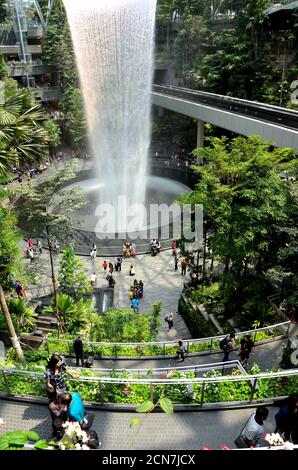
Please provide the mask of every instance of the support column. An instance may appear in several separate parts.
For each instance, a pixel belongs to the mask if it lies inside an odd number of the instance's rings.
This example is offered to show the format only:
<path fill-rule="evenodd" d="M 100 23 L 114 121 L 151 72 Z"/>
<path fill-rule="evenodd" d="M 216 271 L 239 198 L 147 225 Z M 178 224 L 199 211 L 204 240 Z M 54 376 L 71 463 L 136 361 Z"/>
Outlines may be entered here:
<path fill-rule="evenodd" d="M 197 123 L 197 148 L 204 147 L 204 121 L 200 120 L 198 120 Z"/>

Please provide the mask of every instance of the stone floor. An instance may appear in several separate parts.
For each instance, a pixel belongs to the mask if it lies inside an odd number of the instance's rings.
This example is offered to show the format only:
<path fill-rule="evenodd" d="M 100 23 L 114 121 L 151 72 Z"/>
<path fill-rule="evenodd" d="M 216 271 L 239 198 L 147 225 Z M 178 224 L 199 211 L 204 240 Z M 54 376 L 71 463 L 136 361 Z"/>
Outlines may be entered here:
<path fill-rule="evenodd" d="M 97 433 L 102 444 L 100 449 L 117 450 L 160 450 L 182 450 L 186 449 L 197 450 L 206 444 L 215 449 L 224 443 L 234 448 L 234 440 L 240 432 L 250 415 L 254 412 L 254 408 L 246 408 L 246 409 L 215 411 L 176 412 L 171 417 L 159 412 L 141 416 L 141 425 L 130 427 L 130 422 L 133 417 L 140 418 L 140 414 L 135 413 L 100 411 L 95 411 L 95 417 L 93 428 Z M 40 405 L 16 402 L 0 399 L 0 417 L 5 421 L 0 426 L 0 435 L 5 432 L 18 429 L 23 431 L 32 430 L 38 432 L 41 438 L 51 439 L 51 422 L 49 413 L 45 405 Z M 270 414 L 265 424 L 265 430 L 269 432 L 275 431 L 274 416 L 279 409 L 269 406 Z"/>

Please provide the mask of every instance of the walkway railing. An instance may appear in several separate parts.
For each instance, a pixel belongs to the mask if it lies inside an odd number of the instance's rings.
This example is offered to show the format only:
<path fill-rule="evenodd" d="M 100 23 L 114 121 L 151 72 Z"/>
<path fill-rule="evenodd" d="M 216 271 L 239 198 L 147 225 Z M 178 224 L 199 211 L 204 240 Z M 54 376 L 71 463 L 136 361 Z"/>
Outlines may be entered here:
<path fill-rule="evenodd" d="M 161 378 L 153 377 L 142 378 L 126 377 L 111 377 L 81 376 L 80 378 L 67 380 L 70 389 L 79 391 L 83 400 L 94 403 L 108 404 L 109 403 L 136 404 L 149 399 L 156 401 L 162 394 L 170 399 L 176 404 L 182 404 L 202 406 L 206 403 L 234 402 L 251 403 L 256 400 L 266 401 L 286 396 L 293 392 L 298 387 L 298 369 L 293 369 L 277 372 L 268 372 L 244 375 L 237 371 L 228 376 L 217 375 L 217 371 L 211 371 L 203 377 L 195 377 L 190 372 L 188 377 L 177 378 L 165 377 Z M 45 390 L 44 373 L 2 368 L 0 372 L 0 392 L 12 396 L 45 397 Z"/>
<path fill-rule="evenodd" d="M 90 353 L 100 357 L 113 357 L 117 358 L 132 357 L 166 357 L 176 355 L 177 341 L 148 342 L 144 343 L 124 343 L 94 342 L 84 341 L 84 349 L 86 353 Z M 251 335 L 255 344 L 268 340 L 284 338 L 288 336 L 289 329 L 291 322 L 287 321 L 266 327 L 235 333 L 236 341 L 237 346 L 244 335 Z M 199 352 L 204 352 L 208 353 L 220 351 L 220 341 L 227 335 L 220 335 L 211 337 L 183 340 L 189 355 L 195 354 Z M 50 352 L 56 352 L 69 354 L 73 354 L 73 339 L 59 339 L 46 337 L 44 341 L 45 348 Z"/>

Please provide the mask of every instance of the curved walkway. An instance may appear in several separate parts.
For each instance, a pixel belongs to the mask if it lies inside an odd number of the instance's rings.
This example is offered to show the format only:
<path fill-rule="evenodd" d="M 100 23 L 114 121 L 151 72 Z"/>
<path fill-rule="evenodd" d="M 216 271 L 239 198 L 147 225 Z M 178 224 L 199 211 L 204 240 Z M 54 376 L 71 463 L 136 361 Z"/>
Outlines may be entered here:
<path fill-rule="evenodd" d="M 218 411 L 176 412 L 170 416 L 160 413 L 153 413 L 145 416 L 137 413 L 128 413 L 101 411 L 93 410 L 95 417 L 92 429 L 96 431 L 102 444 L 100 448 L 104 450 L 160 450 L 182 450 L 186 449 L 197 450 L 206 444 L 213 448 L 218 449 L 221 444 L 226 444 L 235 449 L 234 441 L 248 418 L 253 412 L 255 408 L 243 408 L 245 409 Z M 0 424 L 0 434 L 17 429 L 25 431 L 33 430 L 39 433 L 40 437 L 51 440 L 51 419 L 46 405 L 31 404 L 0 399 L 0 418 L 4 419 L 4 424 Z M 269 417 L 265 424 L 265 430 L 269 432 L 275 431 L 274 416 L 279 409 L 269 406 Z M 130 427 L 130 422 L 133 417 L 141 418 L 142 425 Z"/>

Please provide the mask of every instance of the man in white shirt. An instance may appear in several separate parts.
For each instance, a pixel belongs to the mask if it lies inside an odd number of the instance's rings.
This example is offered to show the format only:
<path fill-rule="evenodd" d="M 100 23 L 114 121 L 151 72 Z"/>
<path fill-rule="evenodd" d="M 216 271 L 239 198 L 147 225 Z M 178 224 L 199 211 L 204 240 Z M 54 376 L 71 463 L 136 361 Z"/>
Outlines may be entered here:
<path fill-rule="evenodd" d="M 261 438 L 265 431 L 263 425 L 269 414 L 269 412 L 267 408 L 263 406 L 258 406 L 255 413 L 252 415 L 242 431 L 242 435 L 244 438 L 248 447 L 255 447 Z"/>
<path fill-rule="evenodd" d="M 97 277 L 95 272 L 91 274 L 90 279 L 91 285 L 94 286 L 96 285 Z"/>

